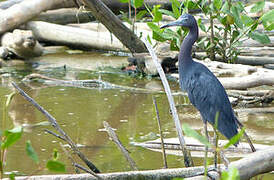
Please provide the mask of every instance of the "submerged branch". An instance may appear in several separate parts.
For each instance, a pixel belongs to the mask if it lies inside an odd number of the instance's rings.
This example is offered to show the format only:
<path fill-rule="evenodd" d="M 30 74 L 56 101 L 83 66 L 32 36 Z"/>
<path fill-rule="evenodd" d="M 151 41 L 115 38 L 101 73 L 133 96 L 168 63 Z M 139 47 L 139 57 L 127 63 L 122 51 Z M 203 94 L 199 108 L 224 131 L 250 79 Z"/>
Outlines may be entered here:
<path fill-rule="evenodd" d="M 110 138 L 118 147 L 121 151 L 125 158 L 126 158 L 130 165 L 133 170 L 138 170 L 137 166 L 135 162 L 129 155 L 129 153 L 127 149 L 123 146 L 118 137 L 114 131 L 109 124 L 105 121 L 104 120 L 103 124 Z"/>

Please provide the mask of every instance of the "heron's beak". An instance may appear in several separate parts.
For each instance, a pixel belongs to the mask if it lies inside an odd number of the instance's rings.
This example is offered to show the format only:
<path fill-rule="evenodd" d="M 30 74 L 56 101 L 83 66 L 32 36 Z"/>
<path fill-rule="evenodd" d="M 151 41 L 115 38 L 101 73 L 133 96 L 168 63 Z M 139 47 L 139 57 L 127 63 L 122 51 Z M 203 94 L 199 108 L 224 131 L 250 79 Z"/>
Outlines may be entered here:
<path fill-rule="evenodd" d="M 182 25 L 183 21 L 182 20 L 184 19 L 177 19 L 177 20 L 167 24 L 161 26 L 160 29 L 173 26 L 182 26 L 183 24 Z"/>

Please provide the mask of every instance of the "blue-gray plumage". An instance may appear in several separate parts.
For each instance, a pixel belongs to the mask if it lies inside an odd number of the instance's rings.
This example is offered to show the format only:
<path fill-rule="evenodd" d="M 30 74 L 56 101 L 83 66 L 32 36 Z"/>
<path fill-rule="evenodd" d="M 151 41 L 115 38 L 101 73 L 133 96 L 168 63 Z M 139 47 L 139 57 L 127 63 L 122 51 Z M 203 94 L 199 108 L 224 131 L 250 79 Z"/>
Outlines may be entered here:
<path fill-rule="evenodd" d="M 180 86 L 182 90 L 187 92 L 189 98 L 191 103 L 197 108 L 201 115 L 204 123 L 208 122 L 214 126 L 216 113 L 219 112 L 218 125 L 217 129 L 227 138 L 230 139 L 239 132 L 237 131 L 238 125 L 238 121 L 233 111 L 225 89 L 216 77 L 207 67 L 200 63 L 192 60 L 191 54 L 192 46 L 198 38 L 198 28 L 197 23 L 195 19 L 192 15 L 188 14 L 184 14 L 177 20 L 161 27 L 161 28 L 173 26 L 181 26 L 185 27 L 189 29 L 189 33 L 185 38 L 181 46 L 179 56 L 179 78 Z"/>

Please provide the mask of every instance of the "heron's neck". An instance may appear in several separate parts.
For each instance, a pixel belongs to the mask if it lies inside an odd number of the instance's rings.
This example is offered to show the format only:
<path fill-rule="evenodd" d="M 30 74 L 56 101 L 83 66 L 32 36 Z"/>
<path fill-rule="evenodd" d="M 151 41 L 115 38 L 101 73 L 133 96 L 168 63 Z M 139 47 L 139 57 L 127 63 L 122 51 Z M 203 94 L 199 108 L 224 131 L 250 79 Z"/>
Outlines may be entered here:
<path fill-rule="evenodd" d="M 191 56 L 192 46 L 198 38 L 198 27 L 197 25 L 189 29 L 189 33 L 188 34 L 183 41 L 183 43 L 181 45 L 179 56 L 179 64 L 186 65 L 193 61 Z"/>

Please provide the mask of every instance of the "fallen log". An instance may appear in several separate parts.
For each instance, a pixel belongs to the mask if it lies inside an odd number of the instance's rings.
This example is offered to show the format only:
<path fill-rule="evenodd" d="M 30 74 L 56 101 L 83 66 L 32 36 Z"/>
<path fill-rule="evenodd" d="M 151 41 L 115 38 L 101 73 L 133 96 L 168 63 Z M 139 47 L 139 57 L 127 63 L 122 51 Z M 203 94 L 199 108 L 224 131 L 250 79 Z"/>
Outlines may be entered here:
<path fill-rule="evenodd" d="M 186 178 L 198 176 L 203 174 L 204 172 L 204 168 L 200 166 L 200 167 L 181 168 L 173 169 L 168 169 L 150 170 L 122 172 L 110 173 L 105 173 L 99 174 L 97 175 L 106 180 L 138 180 L 142 179 L 151 180 L 156 180 L 154 179 L 160 180 L 178 178 Z M 96 178 L 88 174 L 71 174 L 63 175 L 65 174 L 61 175 L 47 175 L 33 176 L 27 177 L 30 180 L 47 180 L 49 179 L 54 180 L 60 179 L 81 180 L 96 180 Z M 22 180 L 27 178 L 25 177 L 16 177 L 16 180 Z M 213 167 L 209 167 L 208 171 L 209 170 L 212 170 Z"/>
<path fill-rule="evenodd" d="M 109 7 L 115 14 L 120 13 L 120 11 L 128 11 L 129 7 L 128 8 L 128 3 L 123 3 L 118 0 L 103 0 L 101 1 Z M 171 4 L 169 0 L 144 0 L 144 3 L 146 3 L 146 5 L 152 7 L 155 5 L 161 5 L 161 8 L 167 9 L 171 10 Z M 65 8 L 69 8 L 76 7 L 74 0 L 67 0 L 62 3 L 55 4 L 57 5 L 51 8 L 54 9 Z M 6 0 L 8 1 L 0 2 L 0 9 L 6 9 L 10 7 L 23 1 L 24 0 Z M 143 5 L 142 7 L 138 9 L 145 9 L 145 7 Z M 79 4 L 80 5 L 84 5 L 82 4 L 78 2 Z"/>
<path fill-rule="evenodd" d="M 234 63 L 238 64 L 251 65 L 255 66 L 269 64 L 274 64 L 274 57 L 270 56 L 245 56 L 239 55 L 235 61 Z M 194 57 L 198 59 L 206 59 L 204 58 L 208 57 L 206 53 L 206 52 L 195 52 Z M 217 55 L 215 59 L 216 61 L 223 62 L 223 60 L 221 56 Z"/>
<path fill-rule="evenodd" d="M 63 2 L 63 0 L 46 0 L 48 1 L 40 0 L 34 0 L 36 1 L 30 0 L 26 0 L 14 5 L 7 9 L 2 11 L 0 11 L 0 35 L 19 26 L 19 25 L 23 24 L 38 15 L 42 12 L 46 10 L 50 9 L 57 4 Z"/>
<path fill-rule="evenodd" d="M 200 167 L 181 168 L 153 170 L 139 171 L 122 172 L 110 173 L 103 173 L 98 176 L 104 179 L 118 179 L 122 180 L 131 179 L 135 180 L 140 179 L 148 179 L 146 180 L 181 178 L 185 178 L 199 176 L 199 179 L 205 179 L 201 176 L 204 172 L 204 168 L 200 166 Z M 258 151 L 250 154 L 244 158 L 230 163 L 228 167 L 234 167 L 238 169 L 240 178 L 241 180 L 245 180 L 260 174 L 270 172 L 274 170 L 274 147 L 273 147 Z M 96 178 L 88 174 L 64 174 L 60 175 L 44 175 L 24 177 L 16 177 L 16 180 L 22 180 L 27 178 L 31 180 L 45 180 L 50 179 L 55 180 L 59 179 L 84 180 L 95 180 Z M 220 165 L 221 170 L 224 171 L 225 168 L 224 165 Z M 208 170 L 211 172 L 213 166 L 210 166 Z"/>
<path fill-rule="evenodd" d="M 38 21 L 31 21 L 26 24 L 27 29 L 32 31 L 35 36 L 39 41 L 44 42 L 51 43 L 57 45 L 64 45 L 80 49 L 97 49 L 117 51 L 128 51 L 121 43 L 120 41 L 108 32 L 104 33 L 79 28 L 49 23 Z"/>
<path fill-rule="evenodd" d="M 273 72 L 270 72 L 266 73 L 254 73 L 254 74 L 242 77 L 235 77 L 223 78 L 219 78 L 219 79 L 223 86 L 227 89 L 236 89 L 243 90 L 254 87 L 265 85 L 273 86 L 274 84 L 274 74 Z"/>
<path fill-rule="evenodd" d="M 43 21 L 51 23 L 59 24 L 63 25 L 71 23 L 86 23 L 95 20 L 89 12 L 83 12 L 76 8 L 62 8 L 64 9 L 50 10 L 42 13 L 37 17 L 32 20 L 35 21 Z"/>

